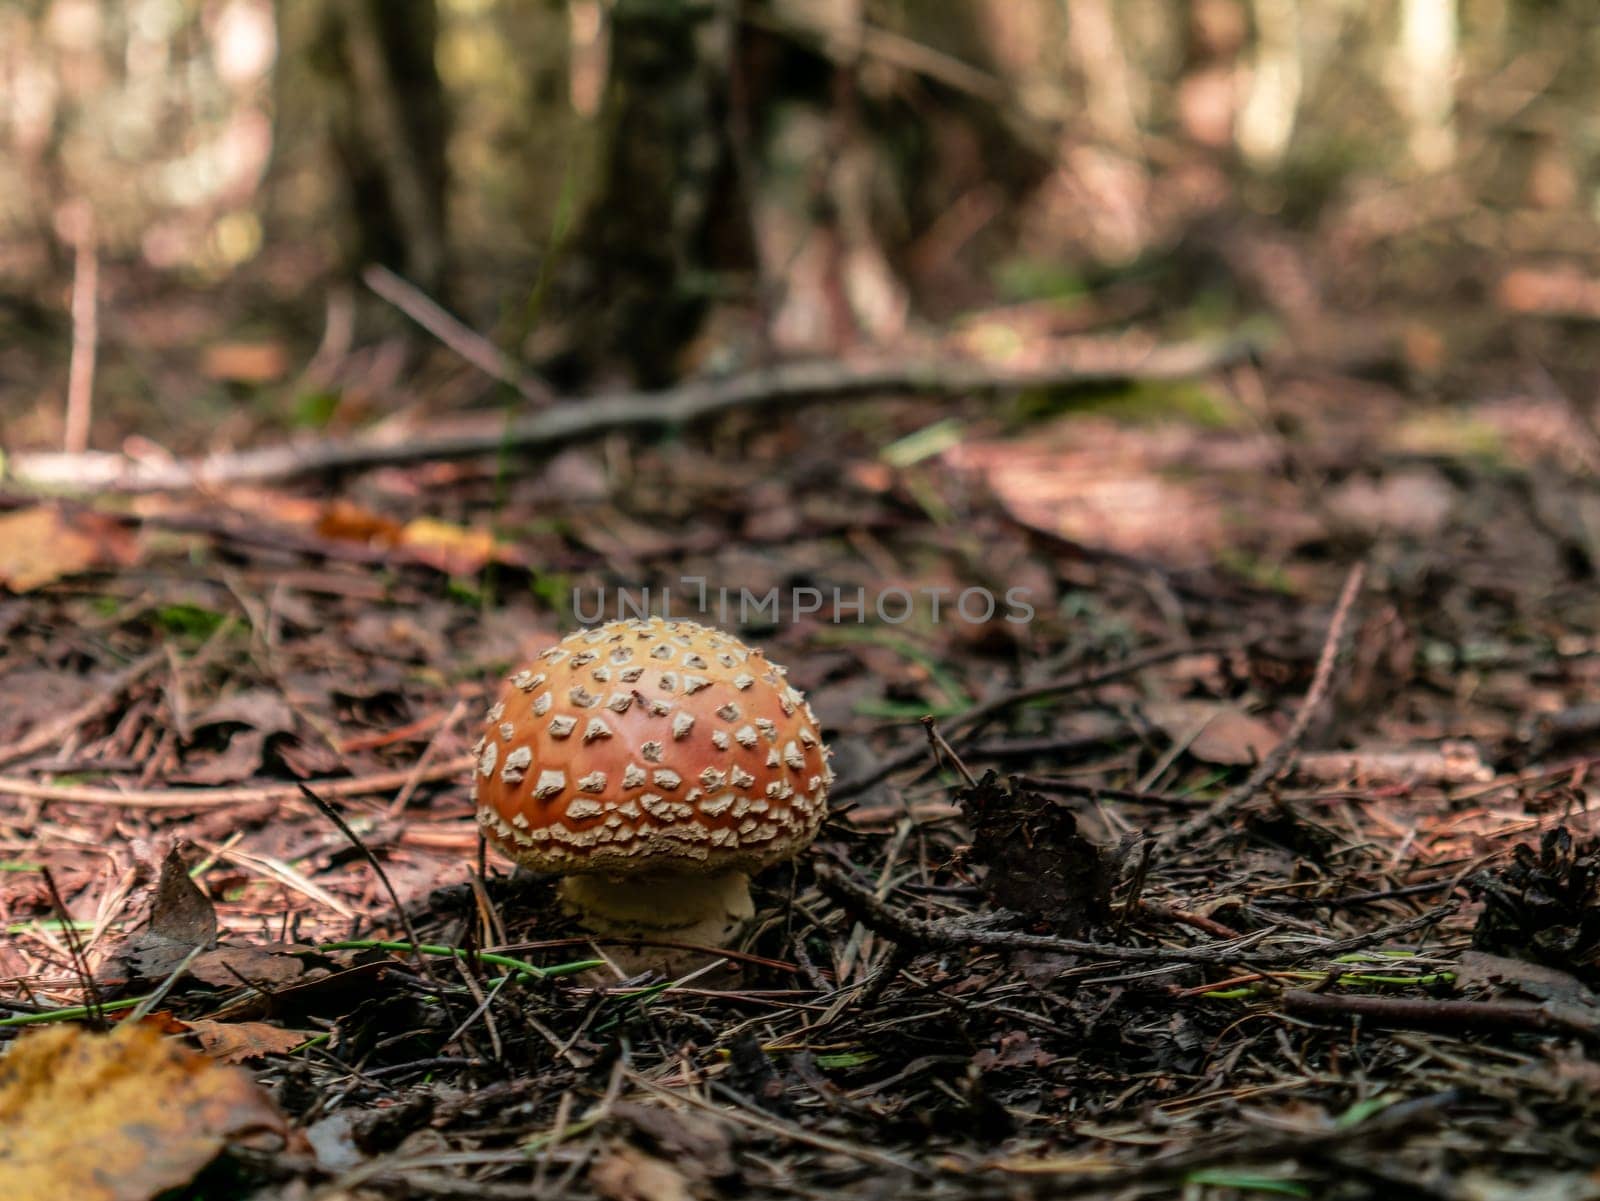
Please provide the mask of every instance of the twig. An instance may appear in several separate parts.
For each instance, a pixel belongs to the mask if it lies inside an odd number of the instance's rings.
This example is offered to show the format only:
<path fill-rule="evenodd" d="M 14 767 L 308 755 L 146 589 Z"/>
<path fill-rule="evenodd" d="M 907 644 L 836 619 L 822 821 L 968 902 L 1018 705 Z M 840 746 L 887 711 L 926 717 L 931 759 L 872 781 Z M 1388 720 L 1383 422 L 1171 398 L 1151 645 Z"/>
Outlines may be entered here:
<path fill-rule="evenodd" d="M 385 772 L 349 779 L 326 779 L 301 783 L 249 787 L 121 790 L 107 787 L 42 783 L 17 777 L 0 776 L 0 794 L 54 802 L 100 804 L 137 808 L 203 808 L 224 805 L 292 801 L 300 798 L 303 785 L 314 788 L 324 798 L 345 798 L 385 792 L 401 787 L 416 773 L 419 782 L 430 782 L 465 775 L 475 760 L 468 754 L 429 767 L 426 771 L 417 774 L 415 768 Z"/>
<path fill-rule="evenodd" d="M 98 343 L 98 258 L 93 213 L 86 203 L 80 203 L 75 240 L 75 260 L 71 307 L 72 332 L 63 444 L 65 451 L 73 455 L 87 450 L 92 418 L 92 402 Z"/>
<path fill-rule="evenodd" d="M 1214 825 L 1221 823 L 1253 799 L 1261 789 L 1286 769 L 1331 689 L 1349 618 L 1365 577 L 1365 564 L 1357 563 L 1349 571 L 1330 622 L 1311 684 L 1286 734 L 1243 783 L 1225 795 L 1203 812 L 1167 830 L 1158 840 L 1158 849 L 1165 852 L 1190 841 Z"/>
<path fill-rule="evenodd" d="M 1239 644 L 1199 644 L 1181 643 L 1160 648 L 1102 668 L 1081 671 L 1039 684 L 1019 688 L 990 697 L 962 713 L 945 720 L 945 730 L 954 731 L 974 726 L 1014 706 L 1064 693 L 1079 692 L 1132 675 L 1148 667 L 1192 654 L 1216 653 L 1236 649 Z M 869 774 L 840 781 L 830 794 L 836 802 L 859 794 L 896 772 L 926 760 L 926 748 L 921 745 L 914 745 L 881 759 Z"/>
<path fill-rule="evenodd" d="M 922 718 L 927 738 L 936 758 L 942 757 L 950 763 L 960 774 L 969 788 L 976 786 L 977 781 L 960 757 L 939 730 L 935 718 L 929 715 Z"/>
<path fill-rule="evenodd" d="M 1275 932 L 1272 927 L 1224 944 L 1211 944 L 1182 949 L 1126 946 L 1096 943 L 1059 937 L 989 929 L 953 922 L 940 922 L 914 918 L 893 909 L 833 867 L 823 864 L 816 868 L 817 885 L 867 927 L 896 942 L 933 949 L 974 945 L 1088 955 L 1111 960 L 1172 963 L 1209 963 L 1230 961 Z"/>
<path fill-rule="evenodd" d="M 401 903 L 397 893 L 377 857 L 345 821 L 338 811 L 311 788 L 302 782 L 298 785 L 300 792 L 318 808 L 347 838 L 372 868 L 389 897 L 403 925 L 420 975 L 434 984 L 440 983 L 429 968 L 426 957 L 418 949 L 421 943 L 410 917 Z"/>
<path fill-rule="evenodd" d="M 1125 360 L 1085 366 L 1067 363 L 1027 369 L 1005 369 L 957 361 L 891 362 L 857 365 L 823 361 L 793 363 L 729 378 L 698 381 L 660 392 L 605 393 L 507 422 L 496 415 L 445 430 L 414 430 L 398 436 L 314 440 L 185 460 L 129 459 L 118 454 L 22 454 L 10 458 L 6 478 L 26 487 L 58 490 L 140 492 L 281 481 L 308 474 L 496 453 L 549 449 L 621 430 L 676 428 L 741 408 L 766 407 L 783 411 L 803 402 L 858 400 L 886 394 L 946 396 L 1007 393 L 1036 388 L 1089 387 L 1135 379 L 1175 379 L 1203 374 L 1254 353 L 1257 345 L 1246 337 L 1167 344 L 1128 354 Z"/>
<path fill-rule="evenodd" d="M 1061 937 L 995 929 L 958 922 L 943 922 L 914 918 L 892 908 L 829 864 L 818 864 L 815 875 L 819 887 L 866 926 L 892 940 L 934 949 L 973 946 L 1032 950 L 1082 955 L 1120 961 L 1192 964 L 1232 962 L 1280 930 L 1273 926 L 1235 939 L 1185 948 L 1141 947 L 1089 942 Z M 1449 905 L 1397 924 L 1358 935 L 1303 947 L 1251 952 L 1247 959 L 1254 965 L 1281 966 L 1321 957 L 1330 957 L 1403 936 L 1433 924 L 1455 911 Z"/>
<path fill-rule="evenodd" d="M 380 264 L 373 264 L 363 270 L 362 279 L 369 289 L 394 306 L 457 355 L 489 376 L 511 387 L 527 400 L 542 407 L 551 404 L 556 398 L 546 383 L 522 369 L 485 338 L 464 324 L 414 285 Z"/>
<path fill-rule="evenodd" d="M 423 750 L 407 779 L 389 806 L 386 816 L 397 819 L 404 811 L 424 776 L 441 740 L 452 731 L 467 707 L 466 700 L 458 700 Z"/>
<path fill-rule="evenodd" d="M 1474 1001 L 1398 998 L 1378 996 L 1332 994 L 1295 988 L 1281 994 L 1284 1013 L 1324 1021 L 1356 1017 L 1375 1025 L 1463 1032 L 1505 1030 L 1573 1034 L 1591 1039 L 1600 1038 L 1600 1014 L 1579 1006 L 1549 1002 Z"/>

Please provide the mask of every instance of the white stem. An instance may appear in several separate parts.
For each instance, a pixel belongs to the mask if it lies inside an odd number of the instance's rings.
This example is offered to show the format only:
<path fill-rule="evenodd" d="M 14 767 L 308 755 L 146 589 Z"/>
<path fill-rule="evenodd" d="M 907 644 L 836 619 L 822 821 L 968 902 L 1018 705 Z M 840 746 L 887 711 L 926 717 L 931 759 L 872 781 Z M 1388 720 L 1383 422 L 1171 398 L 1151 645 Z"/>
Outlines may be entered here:
<path fill-rule="evenodd" d="M 631 879 L 593 875 L 569 876 L 562 881 L 560 892 L 565 904 L 578 915 L 584 926 L 600 934 L 623 935 L 670 934 L 675 940 L 723 946 L 754 913 L 748 889 L 748 878 L 742 871 L 716 874 L 659 876 Z"/>

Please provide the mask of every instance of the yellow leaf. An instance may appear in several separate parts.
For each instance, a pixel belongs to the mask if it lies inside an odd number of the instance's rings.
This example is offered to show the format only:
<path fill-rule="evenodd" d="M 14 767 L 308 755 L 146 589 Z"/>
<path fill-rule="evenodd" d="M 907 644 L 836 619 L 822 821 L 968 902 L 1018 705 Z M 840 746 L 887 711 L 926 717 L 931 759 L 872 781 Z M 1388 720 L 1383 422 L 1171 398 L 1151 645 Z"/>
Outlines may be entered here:
<path fill-rule="evenodd" d="M 0 1196 L 11 1201 L 144 1201 L 188 1182 L 232 1140 L 265 1139 L 267 1147 L 281 1147 L 289 1137 L 285 1121 L 246 1071 L 222 1065 L 163 1036 L 156 1024 L 128 1023 L 109 1034 L 94 1033 L 73 1025 L 26 1032 L 0 1062 Z"/>
<path fill-rule="evenodd" d="M 101 558 L 100 541 L 88 533 L 72 528 L 58 508 L 38 506 L 0 516 L 0 584 L 18 593 L 29 591 L 60 578 L 91 568 Z"/>
<path fill-rule="evenodd" d="M 452 575 L 470 575 L 480 570 L 493 558 L 498 558 L 495 540 L 488 531 L 469 529 L 426 518 L 420 518 L 407 523 L 400 533 L 398 544 L 406 549 L 415 560 Z"/>

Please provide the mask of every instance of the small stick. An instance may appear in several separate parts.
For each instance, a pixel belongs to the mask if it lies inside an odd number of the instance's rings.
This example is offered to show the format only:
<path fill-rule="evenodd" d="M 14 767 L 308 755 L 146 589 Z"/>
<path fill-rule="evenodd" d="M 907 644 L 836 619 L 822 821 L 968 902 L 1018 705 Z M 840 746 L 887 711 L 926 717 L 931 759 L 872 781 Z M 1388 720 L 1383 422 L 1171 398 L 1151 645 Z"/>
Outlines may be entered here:
<path fill-rule="evenodd" d="M 1417 999 L 1359 995 L 1340 995 L 1304 989 L 1291 989 L 1282 994 L 1284 1013 L 1323 1021 L 1357 1017 L 1377 1025 L 1457 1031 L 1509 1030 L 1572 1034 L 1594 1039 L 1600 1036 L 1600 1020 L 1581 1007 L 1548 1003 Z"/>
<path fill-rule="evenodd" d="M 363 271 L 363 282 L 376 294 L 391 304 L 460 357 L 489 376 L 511 387 L 532 403 L 542 406 L 552 403 L 554 396 L 548 385 L 524 371 L 486 339 L 460 321 L 419 289 L 382 265 L 372 264 Z"/>
<path fill-rule="evenodd" d="M 441 741 L 455 726 L 466 709 L 466 700 L 458 700 L 423 750 L 407 779 L 388 808 L 386 815 L 391 818 L 399 817 L 415 793 Z"/>
<path fill-rule="evenodd" d="M 92 413 L 92 403 L 98 341 L 98 262 L 93 212 L 86 202 L 74 204 L 73 240 L 75 244 L 74 275 L 71 303 L 72 332 L 63 444 L 66 453 L 83 453 L 88 447 Z"/>
<path fill-rule="evenodd" d="M 305 784 L 301 783 L 298 788 L 346 837 L 371 866 L 388 894 L 405 929 L 420 975 L 434 984 L 440 983 L 429 968 L 426 958 L 419 949 L 421 941 L 391 882 L 374 854 L 330 804 Z"/>
<path fill-rule="evenodd" d="M 1269 752 L 1245 781 L 1203 812 L 1168 830 L 1158 841 L 1158 849 L 1168 851 L 1195 838 L 1213 825 L 1219 824 L 1252 800 L 1263 787 L 1281 774 L 1288 766 L 1330 690 L 1349 618 L 1365 577 L 1365 564 L 1357 562 L 1349 571 L 1330 622 L 1311 684 L 1283 740 Z"/>
<path fill-rule="evenodd" d="M 930 745 L 934 750 L 936 759 L 941 756 L 957 769 L 969 788 L 977 785 L 977 780 L 945 738 L 938 729 L 936 719 L 928 714 L 921 719 Z"/>
<path fill-rule="evenodd" d="M 184 460 L 137 460 L 118 454 L 21 453 L 8 458 L 3 477 L 27 487 L 79 492 L 142 492 L 247 483 L 265 484 L 312 474 L 511 452 L 528 453 L 600 438 L 619 430 L 680 428 L 747 407 L 787 413 L 803 403 L 847 403 L 890 393 L 937 396 L 995 395 L 1041 387 L 1087 387 L 1132 379 L 1173 379 L 1205 374 L 1257 350 L 1248 338 L 1159 345 L 1097 365 L 1059 363 L 1024 369 L 1002 369 L 950 360 L 894 360 L 856 365 L 825 361 L 788 363 L 732 377 L 692 381 L 662 392 L 609 392 L 505 420 L 503 415 L 453 426 L 424 428 L 402 439 L 370 435 L 278 444 Z"/>

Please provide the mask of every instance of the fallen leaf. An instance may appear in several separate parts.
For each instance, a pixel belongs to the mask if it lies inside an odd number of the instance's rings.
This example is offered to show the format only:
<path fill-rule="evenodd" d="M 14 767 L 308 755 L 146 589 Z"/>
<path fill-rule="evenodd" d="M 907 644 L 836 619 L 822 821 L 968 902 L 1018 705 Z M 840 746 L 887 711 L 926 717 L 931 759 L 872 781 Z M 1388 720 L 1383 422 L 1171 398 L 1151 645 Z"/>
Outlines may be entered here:
<path fill-rule="evenodd" d="M 224 1062 L 236 1063 L 270 1054 L 284 1054 L 305 1042 L 310 1035 L 304 1032 L 283 1029 L 265 1022 L 253 1021 L 229 1023 L 205 1019 L 196 1019 L 186 1023 L 207 1055 Z"/>
<path fill-rule="evenodd" d="M 175 844 L 164 858 L 153 901 L 148 925 L 131 939 L 124 952 L 131 972 L 143 979 L 164 979 L 196 948 L 210 947 L 215 941 L 218 925 L 213 904 L 188 875 L 188 865 Z"/>
<path fill-rule="evenodd" d="M 0 1064 L 0 1195 L 11 1201 L 145 1201 L 187 1183 L 231 1141 L 249 1140 L 277 1150 L 287 1143 L 289 1128 L 270 1100 L 244 1070 L 222 1065 L 163 1036 L 155 1025 L 128 1023 L 105 1035 L 67 1024 L 23 1034 Z"/>
<path fill-rule="evenodd" d="M 183 771 L 169 774 L 170 781 L 205 785 L 219 785 L 239 782 L 252 776 L 261 765 L 268 740 L 276 735 L 293 733 L 296 717 L 287 702 L 277 693 L 267 689 L 251 689 L 221 700 L 193 720 L 190 725 L 196 730 L 218 726 L 243 726 L 229 736 L 225 746 L 219 752 L 189 752 L 185 754 Z"/>
<path fill-rule="evenodd" d="M 989 868 L 981 884 L 992 904 L 1049 922 L 1065 935 L 1076 935 L 1106 914 L 1118 871 L 1114 854 L 1078 834 L 1076 819 L 1069 808 L 1039 794 L 1005 788 L 991 770 L 975 785 L 956 794 L 973 832 L 972 858 Z"/>
<path fill-rule="evenodd" d="M 1387 473 L 1377 478 L 1354 476 L 1326 493 L 1325 502 L 1329 512 L 1346 525 L 1369 534 L 1388 532 L 1424 538 L 1436 535 L 1444 529 L 1456 504 L 1456 491 L 1441 473 L 1424 469 Z"/>
<path fill-rule="evenodd" d="M 12 742 L 39 724 L 76 708 L 92 698 L 99 690 L 93 680 L 80 675 L 45 669 L 22 669 L 0 677 L 0 746 Z"/>
<path fill-rule="evenodd" d="M 1259 762 L 1281 741 L 1281 736 L 1266 722 L 1248 715 L 1232 704 L 1202 701 L 1154 702 L 1145 706 L 1144 712 L 1174 742 L 1187 741 L 1187 753 L 1200 762 L 1228 766 L 1246 765 Z"/>
<path fill-rule="evenodd" d="M 329 504 L 315 521 L 315 532 L 325 538 L 356 542 L 391 552 L 395 561 L 418 563 L 451 575 L 473 575 L 492 561 L 514 566 L 522 561 L 515 548 L 498 541 L 489 530 L 458 526 L 431 518 L 419 518 L 403 523 L 342 499 Z"/>
<path fill-rule="evenodd" d="M 1456 984 L 1460 989 L 1497 983 L 1509 986 L 1540 1000 L 1553 1000 L 1593 1009 L 1600 1005 L 1600 999 L 1588 986 L 1571 974 L 1559 969 L 1474 950 L 1465 950 L 1460 956 L 1456 972 Z"/>
<path fill-rule="evenodd" d="M 598 1160 L 589 1172 L 588 1181 L 595 1193 L 612 1201 L 693 1201 L 685 1176 L 669 1163 L 624 1145 L 616 1148 Z"/>
<path fill-rule="evenodd" d="M 738 1171 L 733 1155 L 730 1133 L 726 1127 L 708 1116 L 678 1112 L 661 1106 L 619 1101 L 610 1108 L 613 1119 L 630 1124 L 649 1146 L 683 1165 L 683 1170 L 697 1180 L 713 1180 L 735 1177 Z"/>
<path fill-rule="evenodd" d="M 452 525 L 429 518 L 419 518 L 406 524 L 399 534 L 398 546 L 406 551 L 409 558 L 451 575 L 473 575 L 491 561 L 506 561 L 493 535 L 486 530 L 476 530 Z"/>
<path fill-rule="evenodd" d="M 40 505 L 0 516 L 0 585 L 20 594 L 105 563 L 130 563 L 134 556 L 132 532 L 110 517 L 85 511 L 67 512 L 58 507 Z"/>
<path fill-rule="evenodd" d="M 1563 265 L 1558 267 L 1523 267 L 1510 270 L 1502 278 L 1496 290 L 1496 298 L 1501 307 L 1512 312 L 1551 317 L 1568 317 L 1593 318 L 1600 316 L 1600 281 L 1584 273 L 1579 267 Z"/>
<path fill-rule="evenodd" d="M 213 345 L 204 352 L 201 368 L 208 377 L 221 381 L 249 384 L 264 384 L 282 379 L 289 372 L 290 364 L 287 349 L 279 342 L 250 343 L 233 342 Z"/>
<path fill-rule="evenodd" d="M 218 947 L 200 954 L 190 965 L 189 975 L 202 982 L 222 987 L 238 987 L 246 983 L 259 988 L 298 980 L 306 973 L 303 956 L 254 947 Z"/>
<path fill-rule="evenodd" d="M 402 528 L 401 523 L 343 499 L 330 502 L 315 521 L 315 531 L 322 537 L 338 540 L 358 542 L 381 547 L 390 547 L 398 541 Z"/>
<path fill-rule="evenodd" d="M 1001 1036 L 996 1047 L 982 1049 L 973 1056 L 972 1063 L 979 1071 L 987 1071 L 998 1068 L 1018 1068 L 1033 1070 L 1044 1068 L 1056 1061 L 1057 1057 L 1046 1051 L 1024 1031 L 1015 1030 Z"/>

